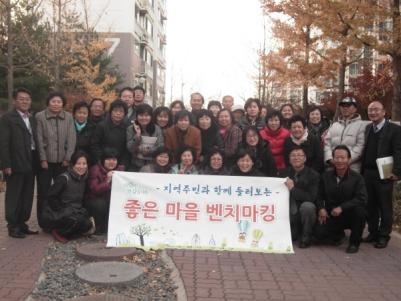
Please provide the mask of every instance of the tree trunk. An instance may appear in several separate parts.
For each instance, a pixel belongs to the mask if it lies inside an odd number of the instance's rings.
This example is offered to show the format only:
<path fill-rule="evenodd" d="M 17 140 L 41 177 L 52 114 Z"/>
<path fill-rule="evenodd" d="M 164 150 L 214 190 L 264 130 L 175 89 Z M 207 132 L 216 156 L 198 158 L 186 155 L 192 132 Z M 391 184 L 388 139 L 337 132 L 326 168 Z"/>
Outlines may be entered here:
<path fill-rule="evenodd" d="M 401 43 L 401 39 L 400 35 L 401 31 L 400 5 L 400 0 L 394 0 L 392 10 L 393 8 L 393 15 L 392 19 L 393 27 L 393 33 L 394 53 L 392 56 L 393 80 L 393 91 L 392 110 L 392 114 L 391 119 L 397 121 L 401 121 L 401 60 L 401 56 L 399 53 L 399 47 Z"/>
<path fill-rule="evenodd" d="M 141 246 L 144 246 L 144 235 L 139 235 L 140 241 Z"/>
<path fill-rule="evenodd" d="M 14 57 L 14 42 L 13 27 L 11 15 L 12 14 L 11 10 L 12 10 L 11 2 L 12 1 L 8 0 L 6 4 L 7 22 L 7 59 L 7 86 L 8 104 L 8 108 L 11 109 L 13 105 L 13 100 L 14 80 L 14 61 L 13 63 Z"/>
<path fill-rule="evenodd" d="M 302 103 L 302 105 L 304 112 L 306 112 L 309 106 L 308 99 L 308 85 L 309 84 L 305 83 L 303 85 Z"/>
<path fill-rule="evenodd" d="M 401 121 L 401 55 L 397 55 L 392 57 L 393 79 L 393 93 L 392 106 L 391 119 L 395 121 Z"/>

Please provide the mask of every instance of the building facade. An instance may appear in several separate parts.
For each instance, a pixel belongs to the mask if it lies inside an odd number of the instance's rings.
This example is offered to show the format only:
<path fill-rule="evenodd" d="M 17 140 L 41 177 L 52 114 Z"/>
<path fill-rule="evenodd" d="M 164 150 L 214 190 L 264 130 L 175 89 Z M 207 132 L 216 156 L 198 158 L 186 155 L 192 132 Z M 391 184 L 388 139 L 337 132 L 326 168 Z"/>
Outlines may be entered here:
<path fill-rule="evenodd" d="M 166 0 L 127 0 L 121 1 L 99 0 L 86 1 L 86 9 L 89 13 L 89 18 L 95 29 L 106 41 L 110 43 L 109 53 L 123 76 L 124 82 L 121 86 L 128 86 L 133 87 L 139 85 L 145 88 L 146 92 L 145 101 L 154 106 L 164 104 L 165 100 L 165 76 L 166 62 L 165 58 L 166 40 L 166 22 L 167 18 L 166 9 Z M 83 9 L 82 4 L 77 3 L 78 11 Z"/>

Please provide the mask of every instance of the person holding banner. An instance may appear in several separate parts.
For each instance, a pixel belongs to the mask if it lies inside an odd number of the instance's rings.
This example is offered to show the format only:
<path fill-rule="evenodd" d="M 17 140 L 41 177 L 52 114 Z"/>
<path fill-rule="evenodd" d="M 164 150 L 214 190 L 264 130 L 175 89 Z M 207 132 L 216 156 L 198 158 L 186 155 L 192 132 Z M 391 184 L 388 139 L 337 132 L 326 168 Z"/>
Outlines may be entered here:
<path fill-rule="evenodd" d="M 159 147 L 154 151 L 152 155 L 153 159 L 153 162 L 148 164 L 144 166 L 140 169 L 140 172 L 147 173 L 169 173 L 171 168 L 172 156 L 170 151 L 165 147 Z"/>
<path fill-rule="evenodd" d="M 107 233 L 111 191 L 111 187 L 113 172 L 116 170 L 120 171 L 124 170 L 123 166 L 118 166 L 118 151 L 113 148 L 105 148 L 100 162 L 98 163 L 90 169 L 89 174 L 88 186 L 89 190 L 85 203 L 85 207 L 88 211 L 90 215 L 94 217 L 96 228 L 96 233 L 100 234 Z"/>
<path fill-rule="evenodd" d="M 316 221 L 316 200 L 318 192 L 319 182 L 320 175 L 313 169 L 304 165 L 307 159 L 303 147 L 297 145 L 293 147 L 289 153 L 289 162 L 290 166 L 285 170 L 279 173 L 281 177 L 287 177 L 285 184 L 290 192 L 290 220 L 292 239 L 297 240 L 300 236 L 299 245 L 300 248 L 307 248 L 311 245 L 313 229 Z"/>
<path fill-rule="evenodd" d="M 159 147 L 164 145 L 164 139 L 162 130 L 152 122 L 152 118 L 153 110 L 151 106 L 147 104 L 141 104 L 136 107 L 136 118 L 132 125 L 127 127 L 127 148 L 131 155 L 131 163 L 128 171 L 139 171 L 140 168 L 152 161 L 152 157 L 151 156 L 154 150 Z"/>
<path fill-rule="evenodd" d="M 210 152 L 209 153 L 205 161 L 206 161 L 205 167 L 200 171 L 200 174 L 209 175 L 228 175 L 229 173 L 227 169 L 224 165 L 224 154 L 221 150 L 217 149 L 215 149 Z"/>
<path fill-rule="evenodd" d="M 178 154 L 178 164 L 175 164 L 171 169 L 170 173 L 173 174 L 187 174 L 185 175 L 193 174 L 197 174 L 199 173 L 194 163 L 196 157 L 196 153 L 194 149 L 189 146 L 185 146 L 180 149 L 180 150 Z"/>
<path fill-rule="evenodd" d="M 327 170 L 321 177 L 319 193 L 317 198 L 318 216 L 318 225 L 316 231 L 316 235 L 318 239 L 329 239 L 335 245 L 340 245 L 345 235 L 343 229 L 351 229 L 351 233 L 349 241 L 349 245 L 345 252 L 350 253 L 356 253 L 358 252 L 363 230 L 365 226 L 366 218 L 366 213 L 365 206 L 368 198 L 367 191 L 363 177 L 358 173 L 350 169 L 351 159 L 351 152 L 347 146 L 343 145 L 337 145 L 332 152 L 334 170 Z"/>
<path fill-rule="evenodd" d="M 244 149 L 240 149 L 237 154 L 237 156 L 236 165 L 232 168 L 231 175 L 236 176 L 260 177 L 261 177 L 265 176 L 257 169 L 255 165 L 256 159 L 254 155 L 251 151 Z"/>

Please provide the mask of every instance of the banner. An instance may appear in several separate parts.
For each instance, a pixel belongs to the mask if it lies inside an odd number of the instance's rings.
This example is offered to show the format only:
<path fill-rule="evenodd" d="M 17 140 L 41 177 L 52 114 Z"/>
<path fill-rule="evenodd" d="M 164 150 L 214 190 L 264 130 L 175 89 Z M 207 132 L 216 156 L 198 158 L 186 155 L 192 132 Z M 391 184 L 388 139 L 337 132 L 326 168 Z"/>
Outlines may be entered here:
<path fill-rule="evenodd" d="M 113 172 L 107 247 L 141 247 L 146 249 L 177 248 L 266 252 L 273 253 L 293 253 L 289 217 L 289 193 L 282 178 L 193 175 L 178 175 L 145 173 Z"/>

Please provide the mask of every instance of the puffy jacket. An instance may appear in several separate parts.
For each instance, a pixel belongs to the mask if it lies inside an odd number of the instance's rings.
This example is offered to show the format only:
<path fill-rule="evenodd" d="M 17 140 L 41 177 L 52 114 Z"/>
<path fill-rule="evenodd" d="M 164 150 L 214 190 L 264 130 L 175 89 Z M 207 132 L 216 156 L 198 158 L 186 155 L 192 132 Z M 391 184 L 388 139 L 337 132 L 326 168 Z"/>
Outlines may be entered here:
<path fill-rule="evenodd" d="M 332 150 L 337 146 L 341 144 L 346 146 L 350 149 L 351 153 L 351 169 L 359 172 L 361 167 L 361 163 L 360 161 L 364 147 L 365 143 L 365 129 L 369 121 L 362 121 L 360 114 L 355 114 L 354 117 L 349 120 L 343 120 L 341 119 L 333 123 L 329 129 L 325 137 L 324 154 L 324 161 L 326 162 L 332 159 Z"/>
<path fill-rule="evenodd" d="M 264 140 L 268 142 L 268 145 L 275 160 L 277 169 L 280 170 L 284 169 L 286 167 L 284 153 L 284 143 L 286 138 L 290 136 L 290 132 L 286 129 L 282 127 L 276 131 L 273 131 L 266 126 L 264 129 L 259 132 L 261 136 Z"/>

